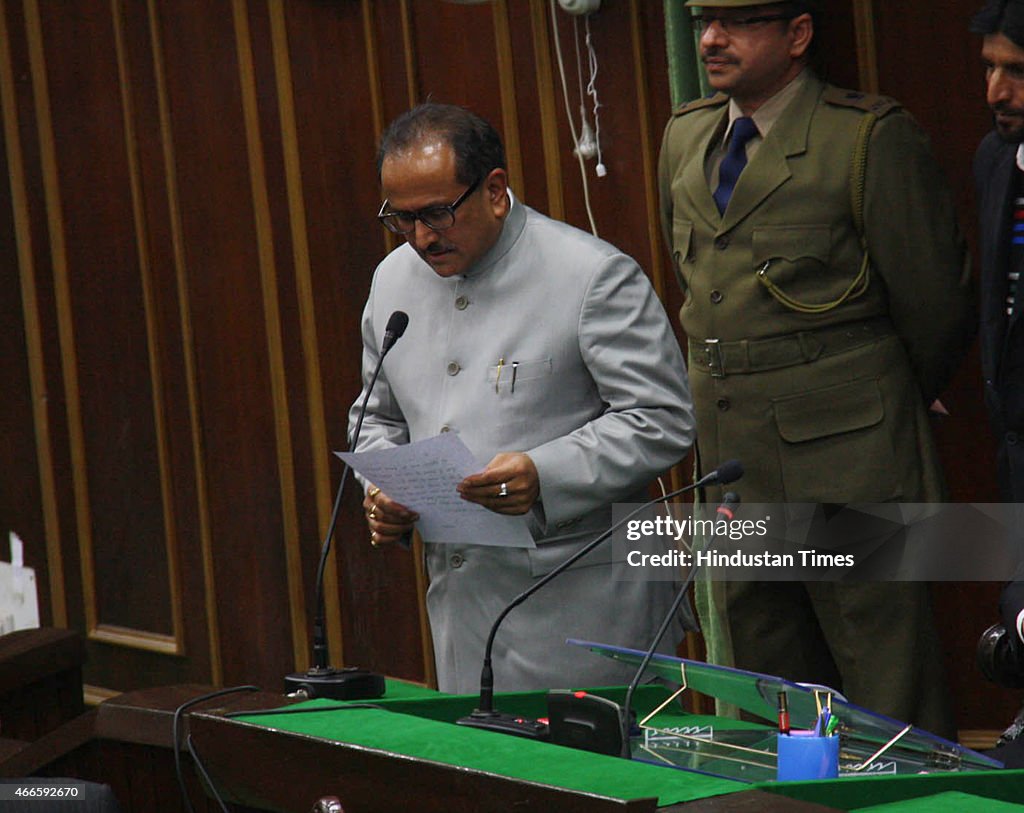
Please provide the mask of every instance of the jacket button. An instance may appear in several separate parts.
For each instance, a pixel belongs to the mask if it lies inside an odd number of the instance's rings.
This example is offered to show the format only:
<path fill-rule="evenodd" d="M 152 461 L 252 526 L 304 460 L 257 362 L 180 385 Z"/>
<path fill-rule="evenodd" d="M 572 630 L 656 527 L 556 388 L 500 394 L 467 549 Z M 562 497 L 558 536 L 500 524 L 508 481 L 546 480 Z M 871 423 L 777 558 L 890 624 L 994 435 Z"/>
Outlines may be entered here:
<path fill-rule="evenodd" d="M 447 364 L 446 370 L 448 375 L 453 376 L 457 375 L 461 369 L 459 363 L 452 361 Z"/>
<path fill-rule="evenodd" d="M 1005 439 L 1008 445 L 1016 445 L 1018 441 L 1018 433 L 1011 431 L 1006 434 Z"/>
<path fill-rule="evenodd" d="M 464 557 L 460 554 L 456 553 L 451 556 L 449 560 L 450 566 L 453 568 L 460 568 L 464 561 Z"/>
<path fill-rule="evenodd" d="M 730 243 L 730 238 L 727 234 L 725 235 L 721 235 L 715 239 L 714 246 L 719 250 L 724 250 L 729 247 Z"/>
<path fill-rule="evenodd" d="M 731 402 L 726 398 L 722 398 L 717 400 L 717 408 L 721 411 L 725 411 L 729 410 L 731 406 Z"/>
<path fill-rule="evenodd" d="M 710 300 L 713 304 L 717 304 L 721 303 L 724 298 L 723 294 L 717 290 L 713 290 L 710 294 Z"/>
<path fill-rule="evenodd" d="M 456 298 L 455 303 L 455 307 L 459 310 L 465 310 L 469 303 L 468 297 L 461 295 Z"/>

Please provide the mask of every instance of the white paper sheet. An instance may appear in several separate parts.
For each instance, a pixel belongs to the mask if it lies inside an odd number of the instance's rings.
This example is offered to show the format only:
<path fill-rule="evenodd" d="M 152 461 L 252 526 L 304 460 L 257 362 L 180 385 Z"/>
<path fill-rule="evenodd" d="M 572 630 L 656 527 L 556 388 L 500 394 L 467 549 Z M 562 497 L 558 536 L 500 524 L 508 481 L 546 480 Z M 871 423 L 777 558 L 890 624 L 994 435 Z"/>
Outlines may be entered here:
<path fill-rule="evenodd" d="M 358 453 L 335 452 L 340 458 L 391 498 L 419 514 L 417 528 L 425 542 L 515 547 L 536 547 L 523 516 L 501 516 L 476 504 L 462 500 L 455 488 L 464 478 L 483 469 L 455 432 L 448 432 L 422 441 L 383 450 Z"/>

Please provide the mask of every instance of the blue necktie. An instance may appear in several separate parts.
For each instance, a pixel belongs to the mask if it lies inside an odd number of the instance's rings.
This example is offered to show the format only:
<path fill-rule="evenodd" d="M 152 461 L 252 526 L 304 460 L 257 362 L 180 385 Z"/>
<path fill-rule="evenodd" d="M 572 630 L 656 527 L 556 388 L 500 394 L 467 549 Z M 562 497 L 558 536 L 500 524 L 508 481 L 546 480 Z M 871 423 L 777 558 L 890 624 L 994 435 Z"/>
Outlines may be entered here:
<path fill-rule="evenodd" d="M 747 143 L 759 132 L 752 118 L 748 117 L 739 117 L 734 121 L 728 150 L 719 167 L 719 184 L 713 195 L 714 199 L 721 215 L 725 211 L 739 177 L 747 163 L 746 148 Z"/>

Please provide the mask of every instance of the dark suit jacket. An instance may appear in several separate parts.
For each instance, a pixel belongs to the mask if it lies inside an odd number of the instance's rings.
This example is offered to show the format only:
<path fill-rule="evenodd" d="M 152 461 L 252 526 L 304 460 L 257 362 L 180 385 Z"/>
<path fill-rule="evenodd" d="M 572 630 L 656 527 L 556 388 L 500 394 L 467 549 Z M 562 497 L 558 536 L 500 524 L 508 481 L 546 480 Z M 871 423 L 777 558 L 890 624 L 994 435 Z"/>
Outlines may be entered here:
<path fill-rule="evenodd" d="M 998 479 L 1003 501 L 1024 502 L 1024 332 L 1020 316 L 1021 304 L 1008 322 L 1005 314 L 1009 255 L 1010 210 L 1013 204 L 1016 144 L 1006 144 L 993 130 L 980 144 L 975 157 L 974 170 L 980 225 L 981 270 L 980 281 L 980 338 L 982 369 L 985 382 L 985 398 L 998 444 Z M 1024 285 L 1018 289 L 1017 300 L 1024 298 Z"/>

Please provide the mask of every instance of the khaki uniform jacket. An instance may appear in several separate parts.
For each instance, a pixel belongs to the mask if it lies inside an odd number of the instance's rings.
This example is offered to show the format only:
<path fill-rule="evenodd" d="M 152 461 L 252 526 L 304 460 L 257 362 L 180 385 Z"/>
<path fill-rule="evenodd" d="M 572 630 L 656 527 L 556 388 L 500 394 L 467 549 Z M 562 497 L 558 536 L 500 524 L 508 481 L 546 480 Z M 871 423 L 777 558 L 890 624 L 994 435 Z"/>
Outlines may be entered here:
<path fill-rule="evenodd" d="M 973 322 L 964 249 L 950 197 L 919 127 L 893 100 L 840 90 L 811 77 L 784 111 L 742 173 L 724 216 L 717 211 L 705 173 L 705 157 L 721 139 L 728 122 L 727 97 L 723 94 L 679 108 L 666 128 L 659 165 L 662 218 L 678 279 L 687 297 L 679 315 L 689 341 L 690 373 L 702 467 L 706 472 L 729 458 L 740 458 L 747 470 L 740 489 L 745 502 L 931 501 L 943 498 L 942 480 L 925 406 L 941 392 L 969 344 Z M 851 203 L 851 162 L 861 121 L 869 114 L 877 116 L 867 150 L 863 212 L 871 269 L 867 289 L 834 307 L 814 312 L 779 301 L 759 278 L 759 271 L 792 301 L 818 307 L 839 299 L 859 274 L 863 253 Z"/>

